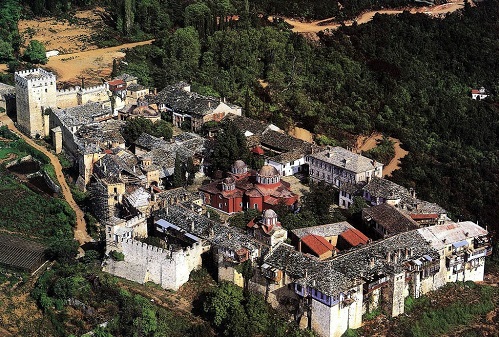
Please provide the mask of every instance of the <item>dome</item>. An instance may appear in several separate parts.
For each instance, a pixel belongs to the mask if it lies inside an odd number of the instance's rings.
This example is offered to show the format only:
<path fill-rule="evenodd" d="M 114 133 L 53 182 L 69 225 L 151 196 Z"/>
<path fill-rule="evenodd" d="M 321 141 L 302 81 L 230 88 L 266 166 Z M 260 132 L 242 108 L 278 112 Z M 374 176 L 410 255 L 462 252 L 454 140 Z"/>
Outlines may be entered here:
<path fill-rule="evenodd" d="M 270 209 L 268 209 L 264 211 L 263 216 L 265 218 L 272 218 L 277 217 L 277 215 L 274 210 Z"/>
<path fill-rule="evenodd" d="M 233 165 L 235 169 L 236 168 L 243 168 L 247 166 L 244 162 L 245 161 L 240 160 L 236 160 Z"/>
<path fill-rule="evenodd" d="M 272 177 L 280 175 L 276 168 L 270 165 L 264 165 L 260 170 L 258 174 L 262 177 Z"/>
<path fill-rule="evenodd" d="M 232 166 L 232 173 L 235 174 L 245 174 L 247 171 L 247 165 L 241 160 L 236 160 Z"/>

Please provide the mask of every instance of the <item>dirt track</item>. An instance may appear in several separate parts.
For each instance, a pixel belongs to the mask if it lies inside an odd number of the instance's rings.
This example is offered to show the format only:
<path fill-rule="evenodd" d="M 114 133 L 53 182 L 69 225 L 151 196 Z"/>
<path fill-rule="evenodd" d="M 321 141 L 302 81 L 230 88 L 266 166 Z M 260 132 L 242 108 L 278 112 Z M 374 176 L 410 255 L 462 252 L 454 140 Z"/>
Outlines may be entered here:
<path fill-rule="evenodd" d="M 57 80 L 60 82 L 69 82 L 75 84 L 79 84 L 83 76 L 88 84 L 93 84 L 102 83 L 101 78 L 106 78 L 110 75 L 112 67 L 113 59 L 122 59 L 125 55 L 124 50 L 142 45 L 150 44 L 155 40 L 148 40 L 139 42 L 126 44 L 114 47 L 90 50 L 82 52 L 78 52 L 71 54 L 66 54 L 50 57 L 46 66 L 57 74 Z"/>
<path fill-rule="evenodd" d="M 81 245 L 92 240 L 92 238 L 86 233 L 86 224 L 84 218 L 84 214 L 74 200 L 68 185 L 65 179 L 62 171 L 62 167 L 57 157 L 46 149 L 45 147 L 39 145 L 30 138 L 18 131 L 11 119 L 5 115 L 0 117 L 0 121 L 5 125 L 7 125 L 9 129 L 25 140 L 29 145 L 42 152 L 49 158 L 55 170 L 58 182 L 61 187 L 61 192 L 64 198 L 71 208 L 75 211 L 76 217 L 76 226 L 74 232 L 74 237 Z"/>
<path fill-rule="evenodd" d="M 291 30 L 298 33 L 316 33 L 325 30 L 325 29 L 334 30 L 338 29 L 341 25 L 340 23 L 333 23 L 324 25 L 320 25 L 321 23 L 333 20 L 335 18 L 330 18 L 322 20 L 309 22 L 301 22 L 301 21 L 289 18 L 284 18 L 285 22 L 294 27 Z M 409 9 L 409 13 L 423 13 L 435 16 L 455 11 L 464 7 L 464 0 L 458 0 L 447 4 L 431 7 L 416 7 Z M 372 11 L 364 13 L 354 20 L 346 21 L 345 26 L 351 26 L 355 21 L 358 24 L 362 24 L 371 21 L 375 14 L 399 14 L 403 12 L 403 10 L 379 10 L 377 11 Z"/>
<path fill-rule="evenodd" d="M 392 172 L 400 168 L 401 163 L 400 159 L 404 158 L 409 152 L 401 148 L 402 142 L 401 144 L 400 140 L 392 137 L 388 137 L 394 144 L 395 155 L 389 163 L 383 167 L 383 176 L 387 177 L 391 176 Z M 366 136 L 359 136 L 356 141 L 355 152 L 359 153 L 365 151 L 367 151 L 375 147 L 376 147 L 378 140 L 382 139 L 382 134 L 378 133 L 375 133 L 368 137 Z"/>

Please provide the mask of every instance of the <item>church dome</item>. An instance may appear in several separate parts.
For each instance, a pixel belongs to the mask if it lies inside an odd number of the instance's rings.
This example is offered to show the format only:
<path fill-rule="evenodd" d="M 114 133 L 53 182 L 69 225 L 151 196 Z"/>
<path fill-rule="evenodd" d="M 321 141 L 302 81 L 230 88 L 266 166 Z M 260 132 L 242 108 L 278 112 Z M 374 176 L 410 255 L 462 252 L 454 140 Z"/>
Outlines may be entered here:
<path fill-rule="evenodd" d="M 222 190 L 225 191 L 230 191 L 235 189 L 235 179 L 231 177 L 226 177 L 228 178 L 223 179 L 222 184 Z"/>
<path fill-rule="evenodd" d="M 270 209 L 268 209 L 264 211 L 263 217 L 266 218 L 277 218 L 277 215 L 274 210 Z"/>
<path fill-rule="evenodd" d="M 243 174 L 247 173 L 247 165 L 241 160 L 236 160 L 232 166 L 232 173 L 235 174 Z"/>
<path fill-rule="evenodd" d="M 279 182 L 280 181 L 280 177 L 279 173 L 276 168 L 270 165 L 264 165 L 260 170 L 257 175 L 257 182 L 261 184 L 274 184 Z"/>
<path fill-rule="evenodd" d="M 279 174 L 276 168 L 270 165 L 265 165 L 260 169 L 259 174 L 260 176 L 265 177 L 274 177 L 275 175 L 279 175 Z"/>

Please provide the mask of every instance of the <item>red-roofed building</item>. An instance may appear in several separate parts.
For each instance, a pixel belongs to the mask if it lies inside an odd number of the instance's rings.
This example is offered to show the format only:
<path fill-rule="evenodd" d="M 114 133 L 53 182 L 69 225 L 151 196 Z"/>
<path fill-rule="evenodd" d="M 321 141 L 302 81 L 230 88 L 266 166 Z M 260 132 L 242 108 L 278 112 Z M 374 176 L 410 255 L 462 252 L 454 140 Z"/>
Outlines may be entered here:
<path fill-rule="evenodd" d="M 109 87 L 109 90 L 113 92 L 125 90 L 126 88 L 126 84 L 123 80 L 119 79 L 117 79 L 107 82 Z"/>
<path fill-rule="evenodd" d="M 358 230 L 354 228 L 345 231 L 339 235 L 338 242 L 338 246 L 340 250 L 348 249 L 354 247 L 367 244 L 369 242 L 369 238 L 363 234 L 363 233 Z"/>
<path fill-rule="evenodd" d="M 484 87 L 479 88 L 481 89 L 471 89 L 472 99 L 476 100 L 480 100 L 485 98 L 489 96 L 488 95 Z"/>
<path fill-rule="evenodd" d="M 270 209 L 282 202 L 291 207 L 297 202 L 298 196 L 291 191 L 288 183 L 281 181 L 279 173 L 273 166 L 264 166 L 257 172 L 248 170 L 246 164 L 238 159 L 234 164 L 228 177 L 200 187 L 199 191 L 204 204 L 215 208 L 229 214 L 243 211 L 247 209 L 255 209 L 259 211 Z"/>
<path fill-rule="evenodd" d="M 258 145 L 256 145 L 256 146 L 252 148 L 251 152 L 258 155 L 264 155 L 264 150 Z"/>
<path fill-rule="evenodd" d="M 312 234 L 302 237 L 298 245 L 300 252 L 307 253 L 311 254 L 317 257 L 321 260 L 326 259 L 332 256 L 335 247 L 322 237 L 322 236 Z"/>

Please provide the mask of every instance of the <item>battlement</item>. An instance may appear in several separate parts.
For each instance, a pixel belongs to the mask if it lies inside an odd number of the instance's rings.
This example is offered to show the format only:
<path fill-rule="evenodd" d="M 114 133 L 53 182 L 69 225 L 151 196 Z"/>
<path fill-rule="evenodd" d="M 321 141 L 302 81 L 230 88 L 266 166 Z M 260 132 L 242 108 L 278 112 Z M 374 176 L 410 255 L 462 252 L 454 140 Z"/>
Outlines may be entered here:
<path fill-rule="evenodd" d="M 46 85 L 50 82 L 50 85 L 55 85 L 56 80 L 56 76 L 52 73 L 45 70 L 41 68 L 37 68 L 35 69 L 31 69 L 15 72 L 15 78 L 16 84 L 24 88 L 31 86 L 39 86 Z"/>
<path fill-rule="evenodd" d="M 65 95 L 74 94 L 79 92 L 81 88 L 79 86 L 75 86 L 67 89 L 62 89 L 57 91 L 57 95 Z"/>
<path fill-rule="evenodd" d="M 174 250 L 165 249 L 147 244 L 134 239 L 122 238 L 122 245 L 126 244 L 136 248 L 141 248 L 142 252 L 149 256 L 148 252 L 154 253 L 154 255 L 158 254 L 170 259 L 176 256 L 186 255 L 190 255 L 191 252 L 195 252 L 196 250 L 200 250 L 201 246 L 201 242 L 197 242 L 192 245 L 192 247 L 188 247 L 181 249 L 173 251 Z"/>
<path fill-rule="evenodd" d="M 94 93 L 100 91 L 106 90 L 107 92 L 107 86 L 104 84 L 100 85 L 86 88 L 80 88 L 80 92 L 78 93 L 83 94 Z"/>

